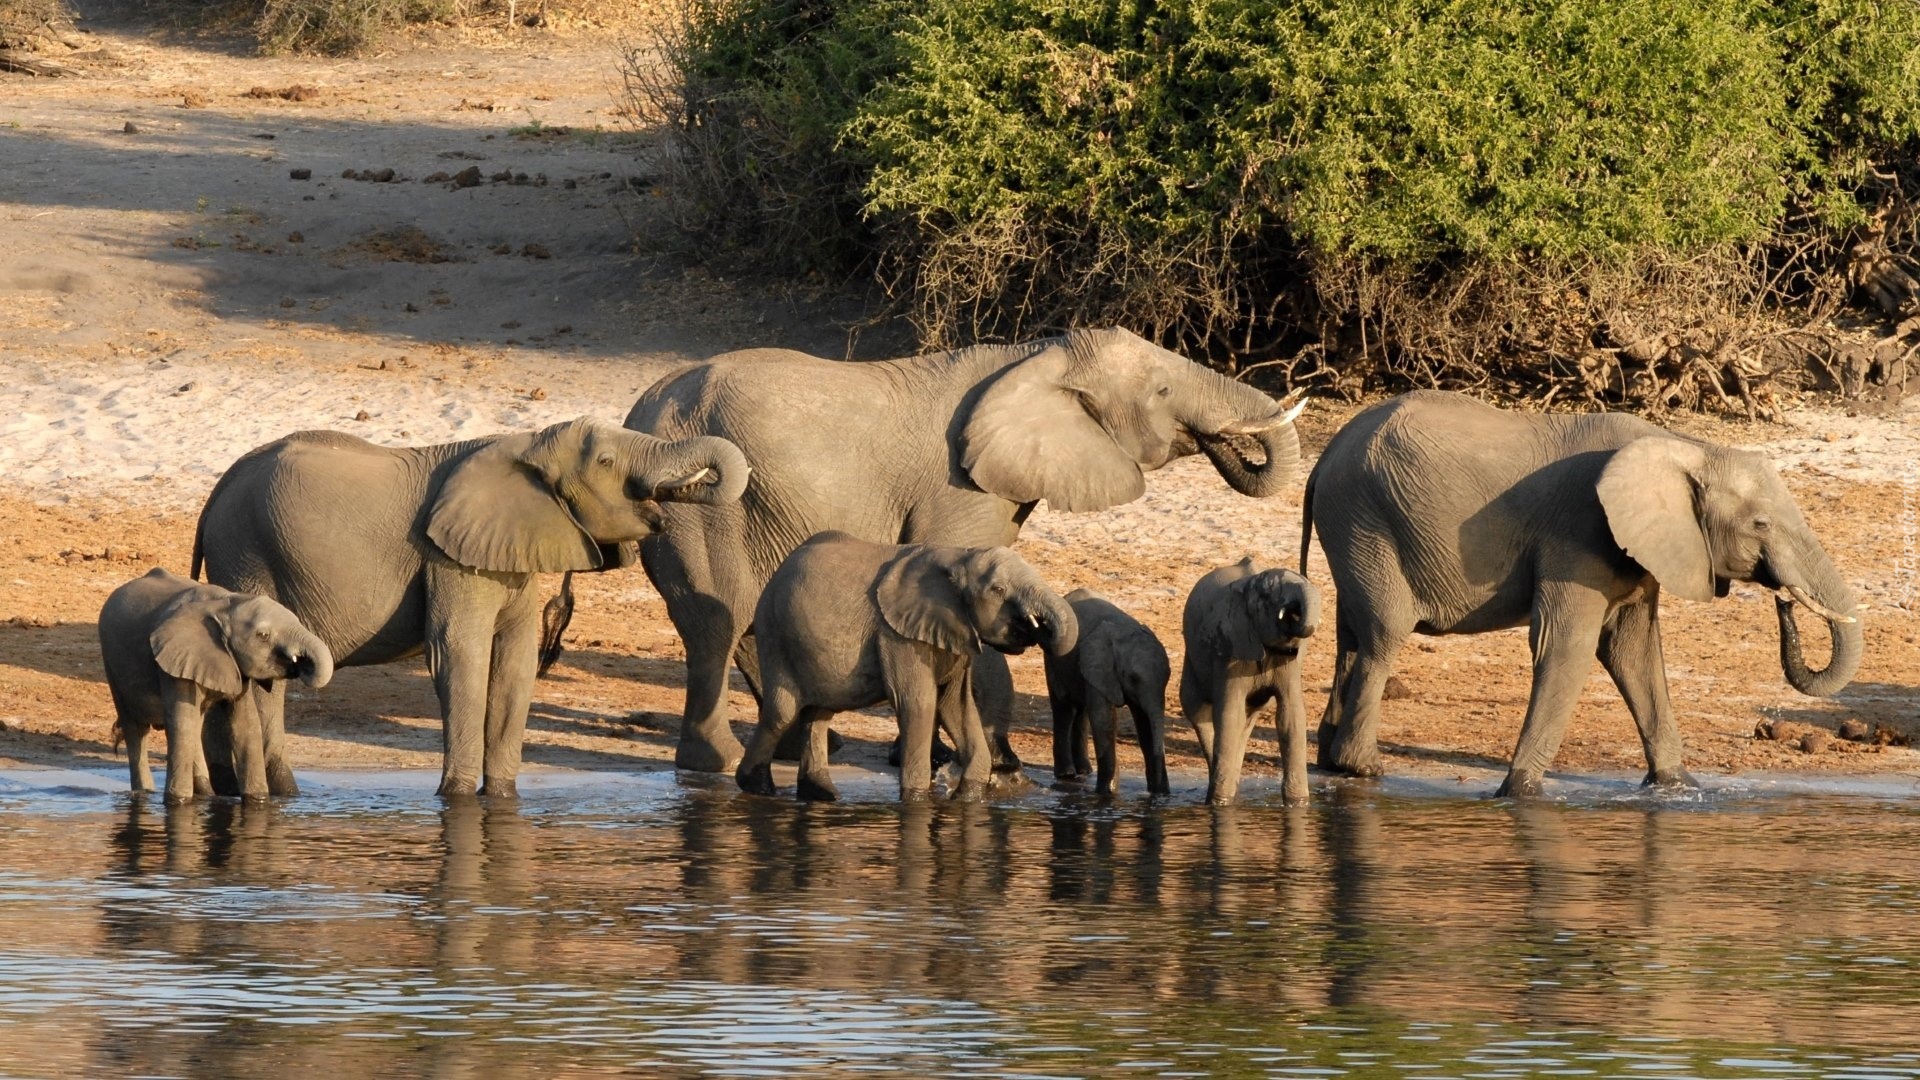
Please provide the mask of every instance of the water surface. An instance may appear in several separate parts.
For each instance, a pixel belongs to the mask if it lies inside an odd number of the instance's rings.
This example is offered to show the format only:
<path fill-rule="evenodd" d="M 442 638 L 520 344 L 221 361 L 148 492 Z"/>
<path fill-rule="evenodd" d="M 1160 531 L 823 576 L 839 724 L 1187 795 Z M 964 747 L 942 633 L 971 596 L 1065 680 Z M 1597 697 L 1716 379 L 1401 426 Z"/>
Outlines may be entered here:
<path fill-rule="evenodd" d="M 1852 792 L 1734 788 L 1668 801 L 1606 783 L 1539 805 L 1440 795 L 1415 783 L 1334 787 L 1309 807 L 1101 804 L 1040 791 L 993 806 L 797 805 L 651 775 L 530 775 L 519 803 L 441 803 L 424 773 L 318 774 L 301 798 L 258 807 L 216 801 L 178 809 L 113 791 L 118 776 L 16 772 L 0 777 L 0 1072 L 12 1075 L 238 1076 L 325 1069 L 346 1075 L 879 1074 L 923 1076 L 1920 1077 L 1920 801 L 1889 785 Z"/>

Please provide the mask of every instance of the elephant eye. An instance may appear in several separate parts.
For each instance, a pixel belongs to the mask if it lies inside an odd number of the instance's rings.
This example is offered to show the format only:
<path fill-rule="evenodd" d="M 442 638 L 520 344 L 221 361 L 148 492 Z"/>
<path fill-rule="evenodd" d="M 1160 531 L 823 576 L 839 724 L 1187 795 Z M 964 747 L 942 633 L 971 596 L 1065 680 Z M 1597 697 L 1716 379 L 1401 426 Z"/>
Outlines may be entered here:
<path fill-rule="evenodd" d="M 609 453 L 600 455 L 598 459 L 598 464 L 604 467 L 611 467 L 614 463 L 614 456 Z"/>
<path fill-rule="evenodd" d="M 1768 518 L 1764 517 L 1759 517 L 1754 520 L 1753 527 L 1756 531 L 1765 532 L 1770 528 L 1770 522 Z"/>
<path fill-rule="evenodd" d="M 1169 396 L 1171 392 L 1171 387 L 1163 384 L 1155 393 L 1156 397 L 1164 398 Z"/>
<path fill-rule="evenodd" d="M 256 632 L 256 637 L 261 640 L 267 640 L 271 638 L 271 633 L 269 630 L 262 628 Z"/>

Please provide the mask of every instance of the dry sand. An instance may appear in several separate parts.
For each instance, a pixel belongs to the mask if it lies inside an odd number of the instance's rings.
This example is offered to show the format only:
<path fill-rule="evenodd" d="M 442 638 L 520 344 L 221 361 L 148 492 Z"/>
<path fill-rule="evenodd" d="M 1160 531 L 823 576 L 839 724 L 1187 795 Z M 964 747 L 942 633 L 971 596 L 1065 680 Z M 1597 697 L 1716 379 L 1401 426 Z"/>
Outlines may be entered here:
<path fill-rule="evenodd" d="M 110 57 L 73 80 L 0 79 L 0 617 L 0 764 L 99 766 L 113 760 L 92 620 L 107 591 L 153 564 L 186 569 L 194 513 L 220 471 L 244 450 L 292 430 L 326 426 L 397 444 L 434 443 L 590 414 L 618 421 L 641 389 L 672 367 L 732 348 L 778 344 L 843 356 L 851 314 L 772 289 L 719 279 L 652 244 L 668 234 L 654 183 L 654 136 L 624 122 L 614 42 L 533 36 L 434 41 L 368 60 L 258 59 L 229 43 L 172 40 L 113 25 L 92 26 Z M 1696 770 L 1826 769 L 1920 776 L 1920 752 L 1837 743 L 1816 754 L 1752 737 L 1757 721 L 1784 719 L 1830 728 L 1850 717 L 1920 735 L 1920 577 L 1912 554 L 1920 499 L 1920 404 L 1870 419 L 1809 407 L 1776 426 L 1688 421 L 1689 430 L 1770 452 L 1862 599 L 1869 648 L 1856 683 L 1833 701 L 1802 699 L 1781 681 L 1771 603 L 1754 587 L 1712 605 L 1669 602 L 1663 613 L 1675 704 Z M 1298 493 L 1262 502 L 1234 496 L 1197 457 L 1155 474 L 1142 501 L 1098 515 L 1035 514 L 1020 548 L 1061 590 L 1090 585 L 1143 616 L 1177 654 L 1179 603 L 1203 571 L 1248 553 L 1290 564 L 1298 553 Z M 640 770 L 668 763 L 680 703 L 681 651 L 657 597 L 639 571 L 584 579 L 567 659 L 537 690 L 526 757 L 536 765 Z M 1443 775 L 1505 762 L 1529 686 L 1524 630 L 1466 638 L 1416 639 L 1400 665 L 1409 696 L 1387 703 L 1383 731 L 1390 769 Z M 289 716 L 296 767 L 437 767 L 437 706 L 419 664 L 347 671 Z M 1573 771 L 1637 771 L 1641 751 L 1624 707 L 1597 666 L 1558 763 Z M 1022 756 L 1048 762 L 1044 690 L 1037 656 L 1016 658 Z M 842 717 L 855 761 L 878 760 L 891 719 Z M 1310 454 L 1354 407 L 1317 402 L 1306 426 Z M 1315 711 L 1329 676 L 1329 648 L 1315 642 L 1306 668 Z M 425 178 L 471 167 L 513 178 L 464 187 Z M 1177 720 L 1170 741 L 1188 774 L 1199 768 L 1190 734 Z M 299 85 L 318 91 L 302 100 L 246 95 Z M 1271 744 L 1260 735 L 1251 772 L 1271 774 Z M 395 170 L 391 182 L 343 179 L 345 170 Z M 744 735 L 752 701 L 739 691 L 732 701 Z M 875 356 L 888 342 L 869 336 L 855 352 Z M 1329 580 L 1317 549 L 1311 575 Z"/>

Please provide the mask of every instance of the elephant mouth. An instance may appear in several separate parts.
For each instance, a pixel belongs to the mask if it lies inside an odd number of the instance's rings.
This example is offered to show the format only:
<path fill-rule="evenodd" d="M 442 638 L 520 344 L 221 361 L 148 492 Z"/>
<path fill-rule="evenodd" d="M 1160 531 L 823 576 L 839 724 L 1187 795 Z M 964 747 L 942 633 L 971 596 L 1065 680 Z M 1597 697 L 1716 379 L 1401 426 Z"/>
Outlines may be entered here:
<path fill-rule="evenodd" d="M 1298 657 L 1301 647 L 1295 642 L 1289 642 L 1284 644 L 1268 646 L 1265 651 L 1269 657 L 1280 659 L 1292 659 Z"/>
<path fill-rule="evenodd" d="M 309 656 L 293 657 L 281 651 L 277 657 L 281 671 L 279 677 L 288 679 L 295 678 L 307 678 L 315 672 L 315 660 Z"/>

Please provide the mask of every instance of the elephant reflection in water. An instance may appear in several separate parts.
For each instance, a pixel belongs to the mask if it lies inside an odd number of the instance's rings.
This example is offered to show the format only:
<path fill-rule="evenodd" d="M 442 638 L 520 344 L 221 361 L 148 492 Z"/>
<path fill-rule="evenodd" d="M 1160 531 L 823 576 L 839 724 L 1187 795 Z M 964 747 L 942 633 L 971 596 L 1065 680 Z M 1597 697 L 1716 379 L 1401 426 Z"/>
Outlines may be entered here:
<path fill-rule="evenodd" d="M 440 812 L 442 856 L 434 901 L 442 918 L 435 925 L 434 963 L 442 978 L 457 981 L 462 969 L 483 968 L 503 972 L 545 970 L 553 962 L 547 957 L 536 895 L 543 892 L 533 853 L 537 846 L 531 825 L 510 800 L 450 799 Z"/>

